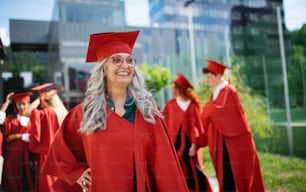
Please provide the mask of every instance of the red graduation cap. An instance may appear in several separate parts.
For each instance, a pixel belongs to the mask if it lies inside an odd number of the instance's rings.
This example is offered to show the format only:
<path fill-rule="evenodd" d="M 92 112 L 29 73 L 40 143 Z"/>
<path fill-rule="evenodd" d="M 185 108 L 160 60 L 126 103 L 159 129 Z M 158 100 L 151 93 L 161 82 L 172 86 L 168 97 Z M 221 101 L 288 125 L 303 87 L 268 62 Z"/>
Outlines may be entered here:
<path fill-rule="evenodd" d="M 115 53 L 127 53 L 132 54 L 132 50 L 135 42 L 139 33 L 139 31 L 131 31 L 129 32 L 115 32 L 103 33 L 91 34 L 90 37 L 89 42 L 86 59 L 86 62 L 94 62 L 101 61 Z"/>
<path fill-rule="evenodd" d="M 207 67 L 204 67 L 202 70 L 202 71 L 204 74 L 210 72 L 217 74 L 219 74 L 223 75 L 226 68 L 230 69 L 228 68 L 230 67 L 225 66 L 221 63 L 208 58 L 206 60 L 208 63 Z"/>
<path fill-rule="evenodd" d="M 30 102 L 30 96 L 33 94 L 30 92 L 23 92 L 19 93 L 16 93 L 10 97 L 17 103 L 24 102 Z"/>
<path fill-rule="evenodd" d="M 193 87 L 190 83 L 184 76 L 183 74 L 179 73 L 178 72 L 176 80 L 174 82 L 183 89 L 185 90 L 192 89 L 193 89 Z"/>
<path fill-rule="evenodd" d="M 58 85 L 57 85 L 53 83 L 47 83 L 37 86 L 34 87 L 30 90 L 35 90 L 39 92 L 40 94 L 48 91 L 53 90 L 57 91 Z"/>
<path fill-rule="evenodd" d="M 48 94 L 51 96 L 55 95 L 56 93 L 57 95 L 57 91 L 58 85 L 57 85 L 53 83 L 47 83 L 37 86 L 33 87 L 32 90 L 38 91 L 41 96 L 42 93 L 49 92 Z M 44 101 L 41 97 L 40 99 L 40 105 L 43 109 L 44 105 Z"/>

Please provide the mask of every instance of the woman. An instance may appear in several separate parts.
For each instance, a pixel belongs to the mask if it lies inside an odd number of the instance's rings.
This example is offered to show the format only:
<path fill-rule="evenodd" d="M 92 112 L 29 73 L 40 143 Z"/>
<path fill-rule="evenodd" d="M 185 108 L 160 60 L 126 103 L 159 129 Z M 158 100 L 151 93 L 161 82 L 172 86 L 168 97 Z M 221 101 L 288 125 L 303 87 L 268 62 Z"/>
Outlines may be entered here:
<path fill-rule="evenodd" d="M 57 86 L 52 83 L 47 83 L 35 87 L 31 89 L 39 92 L 40 109 L 34 109 L 31 114 L 30 118 L 31 122 L 30 137 L 30 143 L 29 147 L 31 151 L 37 155 L 37 168 L 35 180 L 35 189 L 37 192 L 54 191 L 66 191 L 65 187 L 68 185 L 58 179 L 58 178 L 42 173 L 41 169 L 53 140 L 56 132 L 60 126 L 64 118 L 68 114 L 67 110 L 63 104 L 57 93 Z"/>
<path fill-rule="evenodd" d="M 132 55 L 132 50 L 139 31 L 119 32 L 92 34 L 90 38 L 86 62 L 98 62 L 94 68 L 90 77 L 84 101 L 70 111 L 64 121 L 60 130 L 56 136 L 49 153 L 44 169 L 45 173 L 57 176 L 71 184 L 78 183 L 84 191 L 188 191 L 173 147 L 162 120 L 162 115 L 152 97 L 151 93 L 144 88 L 144 79 L 135 68 L 136 63 Z"/>
<path fill-rule="evenodd" d="M 33 154 L 30 153 L 29 148 L 29 129 L 30 125 L 29 120 L 30 111 L 31 111 L 30 97 L 32 94 L 31 92 L 27 92 L 15 93 L 12 92 L 7 95 L 6 100 L 0 109 L 0 125 L 2 126 L 2 130 L 4 138 L 3 153 L 5 161 L 4 165 L 3 182 L 3 190 L 12 192 L 29 191 L 34 189 L 33 172 L 34 170 L 32 165 L 34 165 L 33 161 L 30 161 L 31 157 L 33 158 Z M 18 113 L 15 115 L 10 115 L 6 116 L 6 111 L 9 105 L 14 100 L 14 110 Z"/>
<path fill-rule="evenodd" d="M 191 92 L 193 86 L 189 82 L 182 74 L 178 74 L 176 79 L 173 83 L 173 94 L 175 98 L 171 99 L 166 103 L 164 111 L 165 118 L 169 134 L 174 144 L 188 187 L 190 191 L 213 191 L 208 180 L 204 173 L 201 171 L 202 159 L 201 151 L 197 145 L 197 142 L 201 132 L 204 130 L 201 123 L 200 112 L 201 105 L 199 100 L 195 94 Z"/>

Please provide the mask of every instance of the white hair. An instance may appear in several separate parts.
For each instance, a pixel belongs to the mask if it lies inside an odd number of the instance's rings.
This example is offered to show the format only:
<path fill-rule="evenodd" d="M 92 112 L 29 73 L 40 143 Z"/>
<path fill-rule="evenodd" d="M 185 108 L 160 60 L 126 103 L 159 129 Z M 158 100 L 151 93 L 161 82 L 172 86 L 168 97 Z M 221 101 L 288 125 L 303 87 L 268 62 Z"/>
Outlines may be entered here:
<path fill-rule="evenodd" d="M 83 118 L 81 122 L 79 131 L 83 133 L 89 134 L 94 132 L 95 130 L 99 129 L 103 130 L 106 129 L 107 119 L 107 113 L 106 109 L 107 105 L 106 95 L 106 82 L 104 76 L 104 69 L 107 59 L 100 62 L 93 68 L 91 76 L 88 82 L 87 89 L 85 93 L 85 98 L 83 106 Z M 156 121 L 154 116 L 163 117 L 163 116 L 153 98 L 152 93 L 148 91 L 145 87 L 145 83 L 143 75 L 135 67 L 135 72 L 131 82 L 127 88 L 127 95 L 133 98 L 133 100 L 136 104 L 137 109 L 140 111 L 145 121 L 154 124 Z"/>

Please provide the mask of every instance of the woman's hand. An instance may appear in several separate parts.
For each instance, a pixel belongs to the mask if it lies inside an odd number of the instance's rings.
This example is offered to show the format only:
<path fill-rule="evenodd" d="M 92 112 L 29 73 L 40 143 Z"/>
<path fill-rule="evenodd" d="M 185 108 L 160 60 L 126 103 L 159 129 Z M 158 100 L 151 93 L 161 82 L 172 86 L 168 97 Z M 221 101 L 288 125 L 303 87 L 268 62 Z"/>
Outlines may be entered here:
<path fill-rule="evenodd" d="M 91 185 L 91 179 L 90 172 L 90 168 L 87 168 L 82 174 L 77 181 L 77 182 L 81 187 L 83 190 L 83 192 L 89 191 L 88 190 L 88 189 L 87 185 Z"/>
<path fill-rule="evenodd" d="M 196 144 L 192 144 L 190 148 L 189 149 L 189 156 L 193 157 L 194 156 L 196 155 Z"/>
<path fill-rule="evenodd" d="M 22 135 L 23 134 L 11 134 L 6 137 L 8 138 L 6 138 L 8 143 L 12 141 L 17 139 L 21 139 Z"/>

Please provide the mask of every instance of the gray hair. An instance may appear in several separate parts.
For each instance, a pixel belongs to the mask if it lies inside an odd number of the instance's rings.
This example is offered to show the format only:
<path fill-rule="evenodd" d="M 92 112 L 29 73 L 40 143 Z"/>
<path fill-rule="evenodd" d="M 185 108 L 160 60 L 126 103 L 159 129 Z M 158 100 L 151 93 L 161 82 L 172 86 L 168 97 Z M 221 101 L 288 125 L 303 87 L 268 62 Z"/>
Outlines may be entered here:
<path fill-rule="evenodd" d="M 105 93 L 106 91 L 106 82 L 104 76 L 104 69 L 107 59 L 105 59 L 94 67 L 90 78 L 88 81 L 87 89 L 85 93 L 85 97 L 83 107 L 83 118 L 81 122 L 79 132 L 88 134 L 92 133 L 98 129 L 102 130 L 106 129 L 107 121 L 107 110 L 106 112 L 107 102 Z M 128 86 L 127 91 L 127 95 L 133 98 L 137 108 L 142 115 L 145 121 L 154 124 L 156 121 L 155 116 L 162 118 L 163 116 L 157 105 L 154 100 L 151 92 L 146 89 L 145 84 L 144 78 L 140 71 L 135 67 L 135 73 L 131 82 Z"/>

